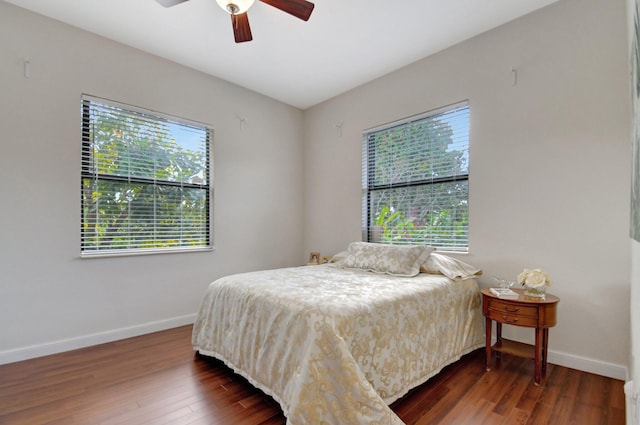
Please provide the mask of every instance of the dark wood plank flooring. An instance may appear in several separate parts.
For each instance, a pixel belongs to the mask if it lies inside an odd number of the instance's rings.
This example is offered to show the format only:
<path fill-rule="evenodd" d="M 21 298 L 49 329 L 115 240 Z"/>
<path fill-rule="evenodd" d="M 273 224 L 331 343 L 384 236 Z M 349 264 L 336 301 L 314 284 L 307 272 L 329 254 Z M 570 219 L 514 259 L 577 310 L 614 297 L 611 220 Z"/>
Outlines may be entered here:
<path fill-rule="evenodd" d="M 188 425 L 285 425 L 285 420 L 279 405 L 218 361 L 194 355 L 190 345 L 191 325 L 157 333 L 31 360 L 0 366 L 0 425 Z M 533 386 L 533 361 L 503 355 L 500 365 L 490 372 L 484 371 L 484 353 L 482 349 L 471 353 L 392 405 L 393 409 L 406 424 L 467 424 L 471 425 L 488 424 L 621 425 L 625 424 L 623 382 L 550 364 L 547 373 L 547 380 L 539 387 Z"/>

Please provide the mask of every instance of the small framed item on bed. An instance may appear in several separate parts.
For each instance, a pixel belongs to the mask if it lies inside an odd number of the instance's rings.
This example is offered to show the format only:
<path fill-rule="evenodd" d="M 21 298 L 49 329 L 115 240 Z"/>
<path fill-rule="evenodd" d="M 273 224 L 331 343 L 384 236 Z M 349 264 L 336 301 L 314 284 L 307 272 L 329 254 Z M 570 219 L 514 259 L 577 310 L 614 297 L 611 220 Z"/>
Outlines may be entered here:
<path fill-rule="evenodd" d="M 316 266 L 305 266 L 232 275 L 216 280 L 206 289 L 193 329 L 193 347 L 201 354 L 217 358 L 280 403 L 289 425 L 335 424 L 340 425 L 403 424 L 387 406 L 467 353 L 484 346 L 480 292 L 475 278 L 481 271 L 452 258 L 432 252 L 432 248 L 421 246 L 398 246 L 353 242 L 346 252 L 333 256 L 332 263 Z"/>

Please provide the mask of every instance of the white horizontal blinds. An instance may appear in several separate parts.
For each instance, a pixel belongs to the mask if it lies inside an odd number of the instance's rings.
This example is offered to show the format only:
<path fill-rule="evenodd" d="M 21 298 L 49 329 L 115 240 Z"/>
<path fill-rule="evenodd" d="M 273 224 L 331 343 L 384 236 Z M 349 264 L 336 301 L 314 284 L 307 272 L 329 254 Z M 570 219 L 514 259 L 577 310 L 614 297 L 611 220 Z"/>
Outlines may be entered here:
<path fill-rule="evenodd" d="M 366 239 L 375 242 L 398 244 L 426 244 L 447 250 L 467 252 L 468 246 L 468 176 L 469 142 L 469 106 L 464 103 L 433 113 L 365 132 L 363 143 L 363 221 Z"/>
<path fill-rule="evenodd" d="M 84 97 L 82 103 L 82 213 L 81 245 L 83 253 L 106 253 L 127 251 L 187 249 L 210 247 L 210 171 L 209 150 L 211 129 L 112 102 Z"/>

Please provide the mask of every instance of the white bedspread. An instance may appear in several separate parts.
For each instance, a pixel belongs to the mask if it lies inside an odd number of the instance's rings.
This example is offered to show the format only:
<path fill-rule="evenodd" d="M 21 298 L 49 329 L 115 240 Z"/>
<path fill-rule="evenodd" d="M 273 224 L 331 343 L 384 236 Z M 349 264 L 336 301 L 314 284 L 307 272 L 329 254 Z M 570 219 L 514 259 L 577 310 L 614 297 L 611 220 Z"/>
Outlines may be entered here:
<path fill-rule="evenodd" d="M 388 405 L 439 372 L 442 368 L 484 344 L 479 290 L 474 278 L 455 282 L 442 275 L 421 274 L 411 279 L 321 265 L 238 274 L 222 278 L 212 283 L 205 293 L 193 330 L 193 347 L 202 354 L 216 357 L 280 403 L 289 425 L 348 425 L 403 424 Z"/>

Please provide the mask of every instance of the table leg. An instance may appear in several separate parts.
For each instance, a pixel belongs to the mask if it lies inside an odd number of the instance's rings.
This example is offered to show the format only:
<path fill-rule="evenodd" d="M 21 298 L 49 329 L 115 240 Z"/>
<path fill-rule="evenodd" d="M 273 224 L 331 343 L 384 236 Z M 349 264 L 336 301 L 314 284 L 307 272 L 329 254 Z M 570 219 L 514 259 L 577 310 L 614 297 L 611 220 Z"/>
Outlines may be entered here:
<path fill-rule="evenodd" d="M 502 337 L 502 325 L 504 325 L 500 322 L 496 322 L 496 342 L 498 345 L 501 341 Z M 496 354 L 496 356 L 497 360 L 501 360 L 502 354 L 499 350 Z"/>
<path fill-rule="evenodd" d="M 490 371 L 491 369 L 491 356 L 492 352 L 491 347 L 492 320 L 490 318 L 486 318 L 485 322 L 486 334 L 486 371 Z"/>
<path fill-rule="evenodd" d="M 544 327 L 543 338 L 542 369 L 543 376 L 544 375 L 546 375 L 547 364 L 548 358 L 548 347 L 549 333 L 549 329 Z"/>
<path fill-rule="evenodd" d="M 535 354 L 535 370 L 534 385 L 539 386 L 541 381 L 542 373 L 543 350 L 544 336 L 544 328 L 536 328 L 535 335 L 535 348 L 534 346 Z"/>

